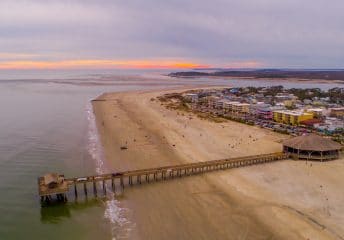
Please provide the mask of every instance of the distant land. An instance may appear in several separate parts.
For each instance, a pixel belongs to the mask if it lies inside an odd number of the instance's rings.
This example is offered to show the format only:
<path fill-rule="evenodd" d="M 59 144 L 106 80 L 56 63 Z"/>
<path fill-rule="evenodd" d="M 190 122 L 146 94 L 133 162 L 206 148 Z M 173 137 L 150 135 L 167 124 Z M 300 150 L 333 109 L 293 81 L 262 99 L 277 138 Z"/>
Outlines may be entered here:
<path fill-rule="evenodd" d="M 249 78 L 253 78 L 260 79 L 258 78 L 271 79 L 291 79 L 320 80 L 337 80 L 344 81 L 344 70 L 342 69 L 325 70 L 321 69 L 318 70 L 314 69 L 309 70 L 307 69 L 298 70 L 280 69 L 265 69 L 243 70 L 239 69 L 233 70 L 207 69 L 198 69 L 193 71 L 175 72 L 168 74 L 168 76 L 175 77 L 234 77 Z"/>

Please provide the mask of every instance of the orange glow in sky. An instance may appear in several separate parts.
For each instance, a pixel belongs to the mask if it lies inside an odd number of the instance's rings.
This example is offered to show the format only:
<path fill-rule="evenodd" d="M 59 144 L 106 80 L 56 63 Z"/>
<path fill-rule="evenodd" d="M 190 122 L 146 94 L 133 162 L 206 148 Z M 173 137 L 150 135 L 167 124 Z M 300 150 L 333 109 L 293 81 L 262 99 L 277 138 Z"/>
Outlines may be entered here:
<path fill-rule="evenodd" d="M 67 69 L 88 68 L 92 69 L 101 68 L 105 68 L 144 69 L 175 69 L 182 68 L 186 69 L 199 68 L 204 68 L 211 67 L 208 65 L 185 61 L 169 61 L 163 60 L 159 61 L 153 60 L 127 60 L 123 61 L 117 60 L 77 60 L 55 61 L 29 61 L 6 61 L 0 62 L 0 69 Z"/>
<path fill-rule="evenodd" d="M 202 64 L 191 61 L 187 61 L 179 60 L 181 61 L 171 60 L 103 60 L 74 60 L 52 61 L 18 60 L 20 61 L 15 60 L 1 61 L 0 59 L 0 70 L 31 69 L 183 69 L 206 68 L 216 67 L 231 68 L 258 68 L 263 66 L 262 62 L 254 61 L 245 61 L 231 62 L 227 64 L 220 66 L 215 66 L 208 64 Z"/>

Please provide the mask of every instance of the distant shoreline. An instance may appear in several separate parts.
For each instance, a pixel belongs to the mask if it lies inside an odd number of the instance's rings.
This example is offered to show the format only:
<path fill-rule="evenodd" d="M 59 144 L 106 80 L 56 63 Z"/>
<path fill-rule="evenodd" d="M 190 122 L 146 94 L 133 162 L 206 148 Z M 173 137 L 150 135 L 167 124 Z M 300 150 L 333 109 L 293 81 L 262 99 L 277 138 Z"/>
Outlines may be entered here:
<path fill-rule="evenodd" d="M 209 78 L 223 78 L 234 79 L 257 80 L 278 80 L 311 82 L 320 83 L 335 83 L 344 84 L 344 70 L 332 71 L 298 71 L 276 70 L 257 70 L 245 71 L 236 70 L 234 71 L 227 71 L 205 72 L 193 71 L 177 72 L 173 72 L 167 75 L 171 77 L 194 78 L 206 77 Z"/>
<path fill-rule="evenodd" d="M 240 79 L 247 80 L 251 80 L 260 81 L 258 80 L 267 81 L 277 81 L 282 80 L 280 81 L 297 82 L 316 83 L 337 84 L 343 84 L 344 86 L 344 80 L 336 80 L 318 79 L 311 79 L 293 78 L 264 78 L 246 77 L 234 77 L 226 76 L 228 77 L 213 76 L 208 77 L 211 78 L 215 78 L 213 79 L 223 78 L 231 80 L 237 79 L 236 80 Z"/>

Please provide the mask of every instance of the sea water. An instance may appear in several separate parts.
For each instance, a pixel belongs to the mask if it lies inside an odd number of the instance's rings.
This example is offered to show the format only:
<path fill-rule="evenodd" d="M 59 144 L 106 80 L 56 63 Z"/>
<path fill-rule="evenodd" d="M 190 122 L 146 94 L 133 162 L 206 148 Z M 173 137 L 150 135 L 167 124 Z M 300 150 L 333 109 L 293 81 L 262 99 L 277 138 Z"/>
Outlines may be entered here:
<path fill-rule="evenodd" d="M 41 208 L 37 192 L 37 177 L 49 172 L 62 173 L 69 177 L 76 176 L 82 176 L 106 172 L 106 168 L 97 134 L 95 122 L 90 101 L 103 92 L 137 90 L 178 86 L 185 83 L 175 79 L 170 81 L 153 79 L 131 78 L 118 76 L 114 77 L 94 75 L 89 75 L 73 77 L 72 73 L 47 77 L 36 74 L 25 79 L 21 74 L 17 80 L 14 74 L 0 76 L 0 223 L 0 239 L 111 239 L 116 236 L 127 236 L 127 230 L 121 231 L 131 224 L 122 215 L 126 210 L 116 199 L 104 200 L 93 200 L 74 202 L 73 195 L 70 196 L 68 204 L 45 208 Z"/>

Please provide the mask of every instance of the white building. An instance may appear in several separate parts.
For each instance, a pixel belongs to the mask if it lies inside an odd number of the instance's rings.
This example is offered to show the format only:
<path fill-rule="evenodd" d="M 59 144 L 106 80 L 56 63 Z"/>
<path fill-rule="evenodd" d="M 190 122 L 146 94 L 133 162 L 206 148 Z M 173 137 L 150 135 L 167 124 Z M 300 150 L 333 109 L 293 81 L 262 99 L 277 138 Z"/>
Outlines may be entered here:
<path fill-rule="evenodd" d="M 320 108 L 310 108 L 305 110 L 309 113 L 312 113 L 314 117 L 320 117 L 324 115 L 324 109 Z"/>
<path fill-rule="evenodd" d="M 344 121 L 340 120 L 342 119 L 327 117 L 324 123 L 319 123 L 314 125 L 314 127 L 321 130 L 334 131 L 337 129 L 344 128 Z"/>
<path fill-rule="evenodd" d="M 189 93 L 185 95 L 185 99 L 186 99 L 194 103 L 198 102 L 198 94 L 190 93 Z"/>

